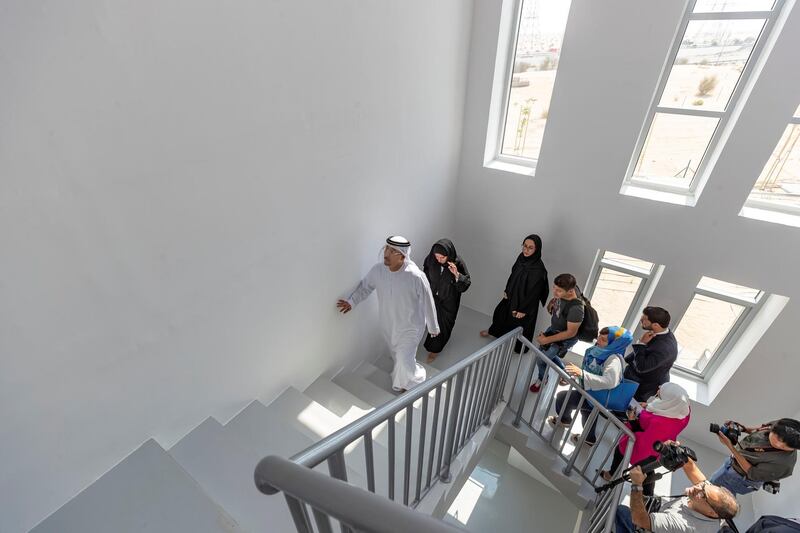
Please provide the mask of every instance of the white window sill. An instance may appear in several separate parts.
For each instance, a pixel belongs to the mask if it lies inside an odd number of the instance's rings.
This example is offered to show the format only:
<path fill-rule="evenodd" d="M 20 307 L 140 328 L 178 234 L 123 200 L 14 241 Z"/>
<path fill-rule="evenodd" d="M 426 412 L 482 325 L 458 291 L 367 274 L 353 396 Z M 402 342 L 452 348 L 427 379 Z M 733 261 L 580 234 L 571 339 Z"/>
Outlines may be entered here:
<path fill-rule="evenodd" d="M 697 202 L 697 196 L 690 192 L 674 192 L 647 187 L 637 184 L 625 182 L 619 193 L 624 195 L 673 204 L 691 207 L 695 206 Z"/>
<path fill-rule="evenodd" d="M 511 163 L 495 159 L 485 163 L 483 167 L 491 169 L 503 171 L 531 177 L 535 175 L 535 167 L 526 165 Z"/>
<path fill-rule="evenodd" d="M 739 216 L 762 221 L 796 227 L 800 227 L 800 215 L 787 213 L 775 210 L 753 207 L 745 205 L 740 211 Z"/>

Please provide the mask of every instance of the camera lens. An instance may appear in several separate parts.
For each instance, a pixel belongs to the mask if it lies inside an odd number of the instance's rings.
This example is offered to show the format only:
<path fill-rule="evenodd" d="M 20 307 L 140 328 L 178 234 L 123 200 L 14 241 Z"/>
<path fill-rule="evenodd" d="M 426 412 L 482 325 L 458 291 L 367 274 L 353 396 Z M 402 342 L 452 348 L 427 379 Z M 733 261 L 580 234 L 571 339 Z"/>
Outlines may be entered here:
<path fill-rule="evenodd" d="M 654 451 L 658 452 L 662 452 L 661 451 L 664 446 L 662 442 L 660 441 L 656 441 L 653 443 L 653 447 Z"/>

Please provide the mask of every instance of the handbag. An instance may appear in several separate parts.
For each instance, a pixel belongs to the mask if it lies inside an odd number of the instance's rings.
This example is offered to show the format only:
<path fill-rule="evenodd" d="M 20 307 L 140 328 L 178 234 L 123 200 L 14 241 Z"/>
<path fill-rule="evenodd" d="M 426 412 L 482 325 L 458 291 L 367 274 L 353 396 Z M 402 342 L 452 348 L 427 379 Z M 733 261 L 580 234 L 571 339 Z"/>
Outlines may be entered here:
<path fill-rule="evenodd" d="M 625 411 L 628 407 L 636 392 L 639 386 L 638 382 L 623 378 L 619 384 L 612 389 L 596 390 L 585 391 L 607 409 L 611 411 Z"/>

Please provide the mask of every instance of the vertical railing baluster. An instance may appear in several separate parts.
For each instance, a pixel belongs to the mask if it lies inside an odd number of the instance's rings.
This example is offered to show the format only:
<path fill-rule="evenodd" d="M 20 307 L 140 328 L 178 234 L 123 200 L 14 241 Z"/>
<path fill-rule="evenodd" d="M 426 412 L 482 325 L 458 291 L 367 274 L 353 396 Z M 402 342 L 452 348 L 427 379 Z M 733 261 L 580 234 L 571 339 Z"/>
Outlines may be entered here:
<path fill-rule="evenodd" d="M 446 440 L 449 432 L 448 425 L 448 419 L 451 408 L 451 397 L 456 398 L 450 393 L 452 393 L 455 381 L 457 381 L 458 377 L 457 375 L 450 378 L 446 384 L 447 385 L 447 389 L 444 406 L 443 407 L 443 416 L 436 468 L 437 477 L 441 476 L 444 454 L 446 447 Z M 451 426 L 455 423 L 451 417 L 450 424 Z M 456 403 L 454 399 L 452 403 Z"/>
<path fill-rule="evenodd" d="M 600 466 L 591 481 L 592 486 L 593 484 L 594 486 L 604 466 L 608 461 L 614 451 L 618 446 L 623 433 L 619 432 L 614 440 L 612 446 L 608 450 L 600 464 Z M 612 475 L 614 474 L 612 471 Z"/>
<path fill-rule="evenodd" d="M 557 387 L 553 387 L 552 394 L 549 394 L 546 406 L 542 413 L 542 417 L 537 434 L 543 435 L 543 429 L 546 422 L 547 415 L 550 411 L 553 404 L 558 391 L 557 392 Z M 537 413 L 536 406 L 532 412 L 531 417 L 531 426 L 533 426 L 533 422 Z M 549 391 L 549 386 L 545 388 L 544 383 L 538 395 L 541 396 L 545 391 Z M 559 379 L 558 378 L 557 374 L 555 379 Z"/>
<path fill-rule="evenodd" d="M 471 412 L 473 395 L 474 397 L 475 384 L 477 377 L 479 360 L 471 365 L 472 372 L 465 391 L 465 404 L 463 419 L 463 423 L 458 437 L 457 446 L 457 450 L 460 451 L 463 446 L 465 436 L 469 428 L 469 416 Z"/>
<path fill-rule="evenodd" d="M 569 476 L 574 466 L 582 447 L 585 442 L 588 430 L 594 423 L 598 415 L 599 411 L 598 407 L 594 407 L 581 434 L 577 441 L 576 446 L 566 466 L 563 471 L 564 475 Z"/>
<path fill-rule="evenodd" d="M 298 533 L 313 533 L 313 532 L 308 513 L 304 503 L 297 499 L 284 493 L 291 515 Z"/>
<path fill-rule="evenodd" d="M 343 449 L 339 449 L 330 456 L 328 457 L 327 461 L 331 477 L 347 482 L 347 475 L 345 457 Z"/>
<path fill-rule="evenodd" d="M 458 448 L 459 439 L 464 421 L 464 416 L 466 408 L 466 398 L 468 393 L 469 381 L 472 371 L 473 366 L 470 366 L 461 372 L 464 376 L 462 385 L 459 390 L 458 405 L 459 403 L 459 414 L 456 420 L 455 418 L 453 423 L 457 423 L 457 427 L 455 435 L 453 456 L 457 452 Z"/>
<path fill-rule="evenodd" d="M 317 533 L 334 533 L 331 525 L 330 518 L 327 514 L 315 508 L 312 508 L 312 512 L 317 526 Z"/>
<path fill-rule="evenodd" d="M 534 372 L 536 369 L 536 363 L 539 357 L 536 350 L 532 350 L 532 357 L 529 372 L 528 370 L 527 377 L 522 384 L 521 391 L 521 395 L 516 416 L 512 424 L 515 427 L 519 427 L 521 421 L 523 416 L 523 413 L 528 396 L 528 389 L 532 381 Z M 535 413 L 539 401 L 538 394 L 533 410 Z M 520 352 L 520 361 L 522 360 L 523 354 Z"/>
<path fill-rule="evenodd" d="M 553 430 L 549 442 L 551 448 L 554 447 L 555 438 L 558 432 L 558 428 L 560 427 L 561 420 L 569 404 L 569 398 L 573 390 L 573 385 L 570 383 L 567 391 L 566 392 L 565 399 L 560 409 L 556 414 L 556 422 L 553 426 Z M 573 414 L 570 426 L 571 428 L 577 416 L 577 410 Z M 545 412 L 545 417 L 548 415 Z M 560 393 L 557 392 L 556 395 Z"/>
<path fill-rule="evenodd" d="M 427 416 L 429 397 L 427 393 L 423 398 L 421 418 L 420 421 L 420 431 L 418 451 L 418 456 L 416 476 L 416 488 L 414 501 L 417 502 L 420 498 L 424 462 Z"/>
<path fill-rule="evenodd" d="M 472 402 L 472 408 L 469 417 L 469 428 L 465 437 L 467 439 L 471 438 L 477 426 L 476 421 L 478 420 L 479 408 L 482 393 L 489 362 L 487 358 L 479 359 L 479 366 L 474 387 Z"/>
<path fill-rule="evenodd" d="M 435 389 L 436 395 L 434 405 L 434 409 L 432 429 L 430 437 L 430 447 L 428 457 L 428 463 L 426 479 L 426 488 L 430 487 L 432 479 L 432 474 L 438 434 L 438 425 L 440 413 L 440 403 L 442 391 L 442 386 L 441 384 Z"/>
<path fill-rule="evenodd" d="M 585 474 L 586 470 L 590 467 L 590 464 L 597 450 L 599 444 L 603 439 L 611 423 L 611 419 L 605 416 L 605 423 L 601 432 L 599 436 L 595 430 L 595 445 L 591 449 L 589 453 L 585 463 L 581 470 L 581 472 Z M 599 411 L 598 416 L 599 418 Z"/>
<path fill-rule="evenodd" d="M 395 415 L 393 414 L 387 419 L 388 429 L 388 495 L 390 500 L 394 501 L 395 497 L 395 446 L 396 440 Z"/>
<path fill-rule="evenodd" d="M 413 428 L 413 404 L 411 404 L 406 407 L 406 428 L 405 437 L 404 470 L 404 477 L 403 504 L 407 506 L 409 502 L 410 483 L 411 461 L 411 451 Z"/>
<path fill-rule="evenodd" d="M 465 377 L 465 371 L 462 371 L 455 375 L 455 389 L 453 394 L 449 428 L 447 426 L 443 463 L 440 477 L 442 481 L 446 483 L 450 481 L 450 466 L 454 455 L 455 437 L 460 411 L 460 397 L 462 396 L 463 384 Z M 449 395 L 449 387 L 448 389 L 448 397 Z"/>
<path fill-rule="evenodd" d="M 562 441 L 558 451 L 559 455 L 565 457 L 563 452 L 570 435 L 571 435 L 580 411 L 583 406 L 585 402 L 585 398 L 582 394 L 578 405 L 574 411 L 571 422 L 568 427 L 565 433 L 565 437 Z"/>
<path fill-rule="evenodd" d="M 495 400 L 495 405 L 500 401 L 505 400 L 508 406 L 512 406 L 512 395 L 517 382 L 519 371 L 519 364 L 513 379 L 509 380 L 510 369 L 513 359 L 513 340 L 506 343 L 504 354 L 504 363 L 502 373 L 503 377 L 498 395 L 498 396 Z M 508 396 L 506 400 L 506 387 L 510 384 L 512 389 L 508 392 Z M 522 358 L 520 354 L 520 364 Z"/>
<path fill-rule="evenodd" d="M 492 351 L 488 357 L 487 363 L 488 367 L 485 376 L 482 391 L 479 400 L 477 420 L 477 425 L 486 424 L 488 419 L 487 414 L 487 410 L 489 402 L 494 390 L 495 381 L 497 369 L 497 362 L 499 358 L 499 352 L 497 349 Z"/>
<path fill-rule="evenodd" d="M 367 479 L 367 487 L 370 492 L 375 492 L 374 458 L 372 430 L 368 430 L 364 435 L 364 444 Z"/>

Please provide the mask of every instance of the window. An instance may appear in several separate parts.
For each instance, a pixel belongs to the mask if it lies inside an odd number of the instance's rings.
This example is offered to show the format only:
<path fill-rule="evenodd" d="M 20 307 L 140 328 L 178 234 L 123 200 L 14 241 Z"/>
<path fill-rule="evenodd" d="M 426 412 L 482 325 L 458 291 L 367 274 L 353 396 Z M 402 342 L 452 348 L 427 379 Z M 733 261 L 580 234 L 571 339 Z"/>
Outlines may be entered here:
<path fill-rule="evenodd" d="M 626 185 L 694 196 L 698 194 L 700 183 L 707 175 L 710 154 L 715 150 L 722 133 L 731 119 L 732 109 L 741 96 L 744 84 L 763 48 L 764 43 L 784 0 L 696 0 L 690 2 L 679 32 L 680 38 L 674 43 L 667 69 L 662 75 L 653 104 L 650 109 L 628 170 L 622 192 L 626 194 Z"/>
<path fill-rule="evenodd" d="M 755 183 L 746 203 L 746 206 L 766 209 L 798 215 L 800 210 L 800 107 L 798 107 L 771 156 Z"/>
<path fill-rule="evenodd" d="M 654 270 L 654 263 L 607 251 L 601 251 L 587 283 L 586 293 L 598 314 L 601 328 L 607 326 L 623 326 L 633 330 L 638 319 L 645 296 L 646 289 L 650 284 Z"/>
<path fill-rule="evenodd" d="M 676 366 L 690 373 L 703 377 L 711 370 L 722 354 L 728 351 L 736 339 L 738 333 L 744 328 L 762 299 L 763 293 L 759 290 L 702 276 L 689 306 L 675 330 L 675 334 L 679 344 L 679 352 Z"/>
<path fill-rule="evenodd" d="M 502 97 L 497 93 L 499 115 L 490 127 L 487 155 L 491 160 L 530 167 L 534 167 L 539 156 L 556 76 L 570 4 L 570 0 L 516 0 L 513 24 L 514 31 L 507 33 L 508 63 L 502 85 L 496 84 L 496 92 L 502 91 Z"/>

